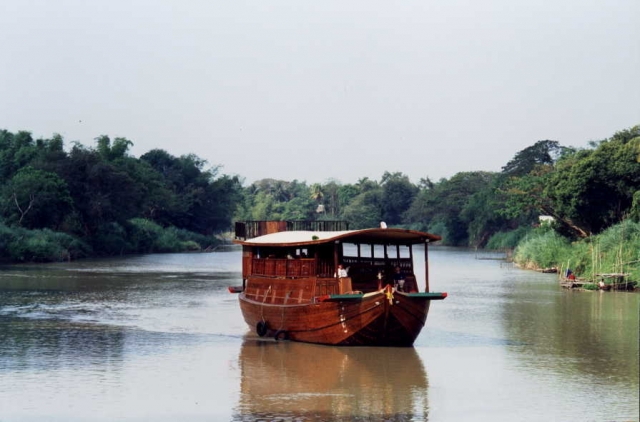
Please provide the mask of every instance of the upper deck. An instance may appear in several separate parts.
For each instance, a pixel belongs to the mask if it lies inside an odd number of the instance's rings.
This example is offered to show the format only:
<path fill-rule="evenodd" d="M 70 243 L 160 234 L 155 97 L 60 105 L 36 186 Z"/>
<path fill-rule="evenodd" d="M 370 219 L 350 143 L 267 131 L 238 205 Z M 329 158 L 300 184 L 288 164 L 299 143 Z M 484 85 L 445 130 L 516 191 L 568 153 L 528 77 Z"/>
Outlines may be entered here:
<path fill-rule="evenodd" d="M 250 224 L 237 223 L 236 243 L 243 245 L 243 279 L 251 276 L 285 278 L 289 279 L 304 278 L 330 279 L 335 277 L 338 263 L 350 268 L 349 274 L 358 290 L 367 291 L 376 287 L 380 278 L 392 278 L 394 268 L 398 267 L 408 276 L 414 275 L 412 246 L 440 240 L 440 237 L 429 233 L 395 228 L 378 228 L 358 230 L 328 230 L 347 227 L 345 222 L 249 222 Z M 326 230 L 303 230 L 308 228 L 323 228 Z M 250 236 L 265 232 L 269 233 L 254 237 Z M 316 225 L 312 223 L 333 223 Z"/>

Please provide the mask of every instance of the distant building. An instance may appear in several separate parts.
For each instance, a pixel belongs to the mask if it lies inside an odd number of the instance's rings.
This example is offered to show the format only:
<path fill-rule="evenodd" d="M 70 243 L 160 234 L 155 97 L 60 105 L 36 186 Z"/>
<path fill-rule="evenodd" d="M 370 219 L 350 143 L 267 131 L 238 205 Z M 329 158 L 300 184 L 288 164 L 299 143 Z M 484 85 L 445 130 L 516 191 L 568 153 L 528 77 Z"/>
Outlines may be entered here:
<path fill-rule="evenodd" d="M 555 218 L 551 216 L 547 215 L 541 215 L 540 214 L 539 219 L 540 224 L 550 224 L 555 221 Z"/>

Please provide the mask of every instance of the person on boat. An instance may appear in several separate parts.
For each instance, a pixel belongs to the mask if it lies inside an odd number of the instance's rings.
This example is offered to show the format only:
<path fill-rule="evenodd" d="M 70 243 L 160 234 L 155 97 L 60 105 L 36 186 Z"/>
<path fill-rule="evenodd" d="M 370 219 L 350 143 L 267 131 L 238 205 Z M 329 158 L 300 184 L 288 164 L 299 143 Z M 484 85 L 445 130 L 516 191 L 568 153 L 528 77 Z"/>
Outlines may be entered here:
<path fill-rule="evenodd" d="M 396 266 L 395 269 L 394 276 L 393 274 L 394 284 L 395 288 L 399 291 L 403 291 L 405 282 L 405 277 L 401 270 L 400 266 Z"/>
<path fill-rule="evenodd" d="M 342 266 L 344 265 L 340 264 L 338 265 L 337 276 L 339 278 L 343 278 L 348 277 L 348 275 L 347 270 Z"/>

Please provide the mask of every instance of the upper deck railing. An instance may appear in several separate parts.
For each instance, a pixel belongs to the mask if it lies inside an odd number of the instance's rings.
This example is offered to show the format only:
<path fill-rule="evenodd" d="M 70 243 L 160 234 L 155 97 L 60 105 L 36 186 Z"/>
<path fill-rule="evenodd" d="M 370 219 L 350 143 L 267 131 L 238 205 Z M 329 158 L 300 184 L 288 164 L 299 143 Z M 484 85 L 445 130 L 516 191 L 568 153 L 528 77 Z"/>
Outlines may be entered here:
<path fill-rule="evenodd" d="M 347 221 L 329 221 L 321 220 L 319 221 L 247 221 L 235 223 L 235 239 L 240 240 L 245 240 L 272 233 L 287 231 L 341 231 L 350 229 Z"/>

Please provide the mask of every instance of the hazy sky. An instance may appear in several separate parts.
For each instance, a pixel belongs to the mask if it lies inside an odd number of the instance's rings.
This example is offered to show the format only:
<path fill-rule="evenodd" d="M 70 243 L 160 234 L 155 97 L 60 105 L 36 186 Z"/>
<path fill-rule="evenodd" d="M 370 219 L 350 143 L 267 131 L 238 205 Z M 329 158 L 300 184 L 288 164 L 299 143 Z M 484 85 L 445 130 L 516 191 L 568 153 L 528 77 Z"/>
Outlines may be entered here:
<path fill-rule="evenodd" d="M 333 178 L 349 184 L 363 177 L 379 180 L 385 170 L 404 172 L 415 182 L 428 175 L 433 180 L 472 170 L 498 171 L 518 151 L 542 139 L 558 140 L 565 146 L 582 146 L 640 122 L 640 0 L 578 0 L 314 1 L 167 1 L 151 0 L 111 1 L 0 0 L 0 129 L 31 131 L 36 138 L 61 133 L 68 147 L 73 140 L 92 147 L 98 135 L 123 136 L 135 142 L 131 152 L 136 156 L 158 147 L 174 155 L 194 153 L 213 165 L 222 164 L 222 173 L 243 175 L 248 183 L 268 177 L 314 183 Z"/>

